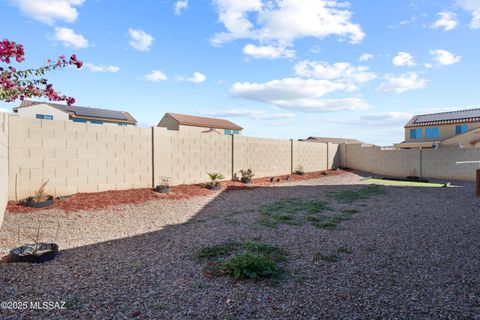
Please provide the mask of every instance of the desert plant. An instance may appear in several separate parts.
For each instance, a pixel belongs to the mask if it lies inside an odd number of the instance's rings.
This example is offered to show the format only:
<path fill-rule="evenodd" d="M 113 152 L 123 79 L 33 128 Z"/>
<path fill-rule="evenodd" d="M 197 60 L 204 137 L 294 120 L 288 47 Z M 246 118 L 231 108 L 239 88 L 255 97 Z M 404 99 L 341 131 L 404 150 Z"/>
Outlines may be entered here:
<path fill-rule="evenodd" d="M 155 190 L 158 192 L 162 193 L 166 193 L 170 192 L 170 179 L 167 177 L 161 177 L 160 184 L 155 187 Z"/>
<path fill-rule="evenodd" d="M 211 173 L 207 173 L 210 179 L 211 180 L 207 183 L 210 185 L 215 186 L 220 186 L 220 181 L 218 180 L 224 179 L 224 175 L 220 173 L 213 172 Z"/>
<path fill-rule="evenodd" d="M 250 183 L 253 177 L 254 177 L 254 173 L 253 173 L 252 169 L 248 168 L 250 169 L 245 170 L 241 169 L 240 171 L 241 177 L 241 182 L 246 183 Z"/>
<path fill-rule="evenodd" d="M 35 202 L 42 202 L 47 200 L 51 197 L 50 196 L 46 194 L 46 192 L 45 188 L 49 181 L 50 180 L 45 180 L 35 192 L 34 190 L 34 195 L 31 199 Z"/>
<path fill-rule="evenodd" d="M 294 172 L 295 174 L 300 175 L 304 175 L 304 167 L 302 165 L 298 165 L 295 169 Z"/>

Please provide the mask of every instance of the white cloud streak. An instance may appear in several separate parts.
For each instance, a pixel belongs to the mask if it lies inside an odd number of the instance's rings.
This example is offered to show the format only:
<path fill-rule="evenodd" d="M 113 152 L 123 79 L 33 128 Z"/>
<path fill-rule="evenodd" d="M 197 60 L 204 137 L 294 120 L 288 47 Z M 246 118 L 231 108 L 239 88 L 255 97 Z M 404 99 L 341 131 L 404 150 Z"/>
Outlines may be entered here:
<path fill-rule="evenodd" d="M 155 38 L 151 35 L 142 30 L 129 28 L 131 29 L 128 30 L 129 34 L 130 40 L 129 42 L 130 46 L 136 50 L 141 51 L 149 51 L 153 43 L 154 39 Z"/>

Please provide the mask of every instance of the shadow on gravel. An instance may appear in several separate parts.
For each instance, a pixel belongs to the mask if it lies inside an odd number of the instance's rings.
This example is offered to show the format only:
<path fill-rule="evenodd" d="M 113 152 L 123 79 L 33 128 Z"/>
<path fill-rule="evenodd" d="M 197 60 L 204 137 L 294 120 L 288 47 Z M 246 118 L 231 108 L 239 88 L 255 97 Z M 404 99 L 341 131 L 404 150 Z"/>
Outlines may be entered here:
<path fill-rule="evenodd" d="M 460 191 L 454 188 L 434 189 L 383 187 L 380 192 L 348 202 L 337 201 L 335 196 L 366 189 L 365 185 L 340 185 L 306 186 L 257 187 L 239 190 L 233 188 L 221 193 L 186 223 L 167 226 L 160 230 L 135 236 L 62 251 L 60 256 L 52 262 L 39 265 L 16 264 L 0 266 L 0 296 L 2 301 L 64 301 L 67 310 L 0 310 L 1 319 L 33 318 L 52 319 L 92 318 L 115 319 L 125 318 L 176 319 L 241 319 L 264 318 L 287 319 L 314 318 L 454 318 L 470 317 L 480 312 L 480 266 L 476 260 L 480 253 L 478 234 L 480 223 L 477 201 L 464 194 L 473 190 L 471 185 Z M 287 252 L 286 276 L 274 286 L 264 281 L 238 281 L 228 277 L 212 277 L 204 272 L 207 263 L 194 257 L 194 252 L 205 246 L 219 244 L 228 240 L 243 241 L 253 240 L 275 246 Z M 341 222 L 339 227 L 331 230 L 317 227 L 308 220 L 308 213 L 296 224 L 278 223 L 275 229 L 258 223 L 262 206 L 266 209 L 282 199 L 297 199 L 280 208 L 288 213 L 299 203 L 310 208 L 312 216 L 335 216 L 342 213 L 350 215 L 350 219 Z M 328 261 L 318 258 L 332 255 L 336 258 Z M 323 201 L 309 206 L 311 200 Z"/>

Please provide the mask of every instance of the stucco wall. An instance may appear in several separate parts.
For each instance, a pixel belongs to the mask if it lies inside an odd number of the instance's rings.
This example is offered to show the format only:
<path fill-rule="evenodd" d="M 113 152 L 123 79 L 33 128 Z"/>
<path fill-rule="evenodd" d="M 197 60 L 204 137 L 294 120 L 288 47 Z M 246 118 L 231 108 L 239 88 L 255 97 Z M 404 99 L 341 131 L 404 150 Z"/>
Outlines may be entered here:
<path fill-rule="evenodd" d="M 65 121 L 41 120 L 10 116 L 9 157 L 9 199 L 18 200 L 32 195 L 34 190 L 38 188 L 42 182 L 48 179 L 47 191 L 56 196 L 67 195 L 79 192 L 92 192 L 108 190 L 116 190 L 151 186 L 152 180 L 151 172 L 152 168 L 151 151 L 151 129 L 141 129 L 134 127 L 106 126 Z"/>
<path fill-rule="evenodd" d="M 8 137 L 9 125 L 8 121 L 9 119 L 8 114 L 0 112 L 0 228 L 3 221 L 4 214 L 8 199 Z"/>
<path fill-rule="evenodd" d="M 450 125 L 424 126 L 426 127 L 414 127 L 417 128 L 422 128 L 423 135 L 421 139 L 410 139 L 410 128 L 405 128 L 405 142 L 413 142 L 436 141 L 440 141 L 456 136 L 456 126 L 459 125 L 464 125 L 464 124 L 468 125 L 468 131 L 476 128 L 480 128 L 480 122 L 471 122 L 469 123 L 458 123 Z M 425 128 L 433 128 L 438 126 L 439 130 L 439 138 L 433 139 L 425 137 Z"/>
<path fill-rule="evenodd" d="M 340 162 L 342 167 L 359 170 L 376 174 L 381 175 L 397 177 L 405 177 L 409 175 L 415 175 L 427 178 L 435 178 L 457 180 L 475 180 L 475 171 L 479 164 L 469 164 L 457 165 L 456 161 L 476 161 L 480 160 L 480 149 L 476 148 L 467 148 L 459 149 L 455 148 L 437 149 L 431 149 L 391 150 L 382 150 L 378 147 L 364 146 L 358 145 L 344 145 L 340 146 Z"/>
<path fill-rule="evenodd" d="M 33 118 L 35 119 L 37 114 L 51 115 L 53 116 L 53 120 L 63 120 L 61 121 L 69 120 L 69 116 L 68 113 L 59 110 L 55 108 L 45 104 L 37 104 L 39 105 L 35 105 L 23 108 L 19 108 L 17 112 L 20 117 Z"/>

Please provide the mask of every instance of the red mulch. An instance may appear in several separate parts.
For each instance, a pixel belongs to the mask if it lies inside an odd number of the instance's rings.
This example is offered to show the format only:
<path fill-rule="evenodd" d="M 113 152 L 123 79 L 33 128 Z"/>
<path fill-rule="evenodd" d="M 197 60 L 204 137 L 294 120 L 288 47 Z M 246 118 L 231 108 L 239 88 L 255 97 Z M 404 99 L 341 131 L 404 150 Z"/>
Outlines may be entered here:
<path fill-rule="evenodd" d="M 156 199 L 170 199 L 175 200 L 186 199 L 197 196 L 204 196 L 218 192 L 207 189 L 201 184 L 183 185 L 173 186 L 171 192 L 167 194 L 158 193 L 149 188 L 99 192 L 95 193 L 77 193 L 63 200 L 56 200 L 53 206 L 45 208 L 30 208 L 13 201 L 9 201 L 7 208 L 8 212 L 13 213 L 26 213 L 45 210 L 55 208 L 61 209 L 65 212 L 74 212 L 82 210 L 96 211 L 124 204 L 137 204 Z M 327 171 L 306 173 L 302 176 L 293 174 L 274 177 L 274 182 L 270 181 L 271 177 L 253 179 L 251 185 L 246 185 L 238 181 L 227 181 L 222 183 L 223 186 L 222 191 L 230 191 L 244 189 L 254 189 L 260 187 L 275 185 L 290 181 L 299 181 L 320 178 L 325 176 L 340 175 L 347 171 L 342 170 L 329 170 Z"/>

